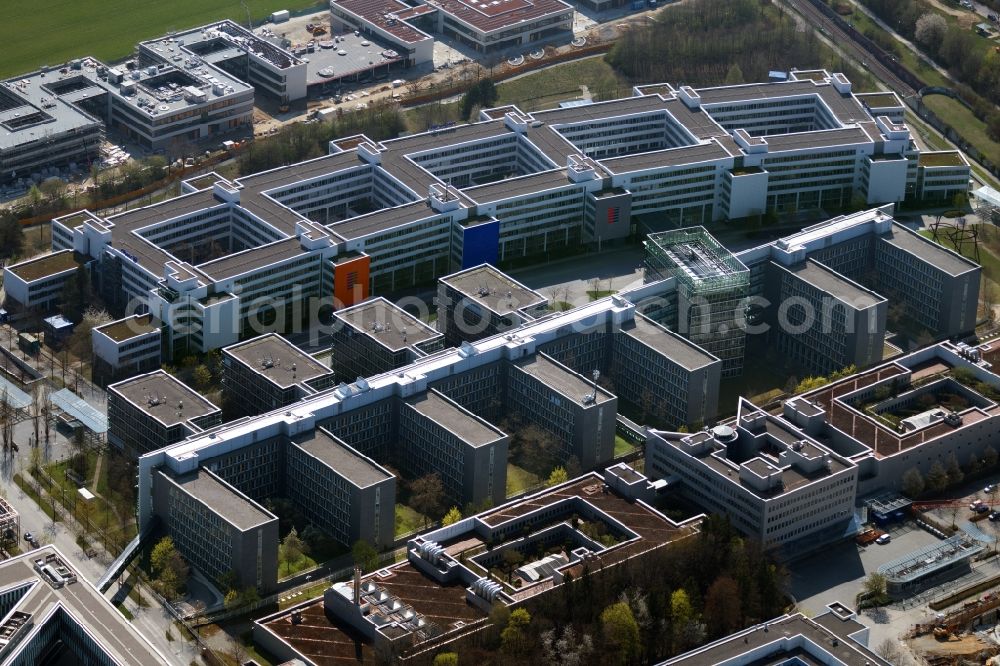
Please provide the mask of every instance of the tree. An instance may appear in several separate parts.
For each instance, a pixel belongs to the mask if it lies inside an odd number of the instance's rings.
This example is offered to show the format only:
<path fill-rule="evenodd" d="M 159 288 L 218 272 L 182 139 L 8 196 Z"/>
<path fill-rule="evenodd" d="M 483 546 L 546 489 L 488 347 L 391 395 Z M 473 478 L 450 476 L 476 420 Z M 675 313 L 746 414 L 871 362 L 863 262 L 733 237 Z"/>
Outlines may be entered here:
<path fill-rule="evenodd" d="M 452 506 L 446 513 L 442 519 L 442 525 L 447 526 L 456 523 L 462 519 L 462 514 L 457 506 Z"/>
<path fill-rule="evenodd" d="M 867 597 L 878 598 L 882 597 L 886 594 L 887 584 L 885 575 L 877 571 L 873 571 L 867 576 L 863 582 L 863 592 Z"/>
<path fill-rule="evenodd" d="M 484 78 L 473 84 L 461 99 L 460 106 L 462 118 L 468 120 L 472 114 L 472 110 L 477 107 L 489 107 L 495 104 L 498 97 L 498 93 L 492 79 L 488 78 Z"/>
<path fill-rule="evenodd" d="M 557 639 L 555 630 L 543 631 L 540 637 L 545 664 L 555 666 L 584 666 L 590 663 L 589 657 L 593 652 L 593 638 L 587 633 L 578 636 L 571 625 L 564 627 L 561 637 Z"/>
<path fill-rule="evenodd" d="M 293 527 L 282 541 L 279 550 L 279 556 L 287 571 L 293 563 L 297 562 L 301 557 L 307 553 L 308 548 L 299 536 L 297 530 Z"/>
<path fill-rule="evenodd" d="M 606 640 L 618 649 L 620 663 L 629 663 L 638 654 L 639 644 L 639 628 L 631 609 L 626 602 L 618 602 L 605 608 L 600 615 L 600 621 L 603 634 Z"/>
<path fill-rule="evenodd" d="M 150 563 L 153 574 L 158 574 L 166 568 L 173 555 L 177 551 L 171 536 L 166 536 L 161 539 L 152 550 L 150 557 Z"/>
<path fill-rule="evenodd" d="M 169 599 L 175 598 L 184 587 L 190 572 L 190 568 L 177 549 L 171 537 L 167 536 L 160 540 L 154 548 L 150 557 L 151 568 L 157 578 L 156 586 L 163 595 Z"/>
<path fill-rule="evenodd" d="M 687 648 L 690 625 L 695 621 L 695 614 L 688 593 L 681 587 L 672 593 L 670 599 L 670 614 L 673 631 L 674 649 L 679 652 Z"/>
<path fill-rule="evenodd" d="M 23 251 L 24 243 L 24 233 L 23 228 L 15 215 L 11 214 L 0 215 L 0 257 L 7 258 L 20 256 Z"/>
<path fill-rule="evenodd" d="M 740 608 L 740 592 L 738 584 L 730 576 L 722 575 L 717 578 L 708 589 L 705 597 L 704 608 L 704 619 L 707 626 L 711 627 L 714 634 L 721 636 L 731 634 L 742 626 Z"/>
<path fill-rule="evenodd" d="M 508 654 L 516 655 L 522 653 L 527 646 L 528 641 L 526 629 L 531 621 L 531 615 L 525 608 L 517 608 L 511 612 L 506 626 L 501 633 L 501 650 Z"/>
<path fill-rule="evenodd" d="M 914 499 L 920 496 L 925 491 L 925 481 L 919 470 L 915 467 L 907 470 L 902 477 L 902 492 L 909 498 Z"/>
<path fill-rule="evenodd" d="M 444 653 L 440 653 L 435 656 L 431 666 L 458 666 L 459 661 L 458 658 L 458 654 L 453 652 L 448 652 Z"/>
<path fill-rule="evenodd" d="M 958 461 L 956 454 L 952 451 L 947 460 L 947 478 L 949 486 L 954 486 L 960 484 L 964 478 L 964 474 Z"/>
<path fill-rule="evenodd" d="M 416 479 L 410 483 L 410 503 L 414 509 L 424 515 L 433 519 L 439 518 L 444 510 L 444 489 L 440 477 L 437 473 L 432 473 Z"/>
<path fill-rule="evenodd" d="M 523 563 L 524 557 L 522 553 L 515 548 L 509 548 L 503 552 L 502 558 L 507 570 L 508 583 L 512 580 L 514 571 Z"/>
<path fill-rule="evenodd" d="M 987 469 L 991 469 L 997 465 L 998 459 L 998 451 L 992 446 L 987 446 L 983 452 L 983 464 Z"/>
<path fill-rule="evenodd" d="M 941 463 L 935 460 L 928 472 L 925 479 L 927 489 L 932 492 L 941 492 L 948 486 L 948 475 Z"/>
<path fill-rule="evenodd" d="M 745 83 L 743 73 L 738 63 L 734 62 L 727 72 L 724 82 L 724 85 L 737 85 Z"/>
<path fill-rule="evenodd" d="M 212 381 L 212 375 L 207 366 L 203 364 L 198 364 L 193 371 L 193 380 L 196 387 L 199 391 L 205 391 L 210 385 Z"/>
<path fill-rule="evenodd" d="M 937 13 L 933 12 L 929 12 L 924 14 L 916 21 L 914 34 L 915 40 L 933 54 L 937 52 L 948 30 L 948 25 L 946 19 Z"/>
<path fill-rule="evenodd" d="M 362 539 L 355 542 L 352 548 L 352 554 L 355 565 L 361 568 L 363 572 L 367 573 L 375 570 L 378 566 L 378 551 L 366 540 Z"/>
<path fill-rule="evenodd" d="M 886 661 L 891 664 L 901 664 L 903 659 L 903 652 L 899 646 L 898 641 L 888 638 L 879 644 L 875 650 L 876 654 Z"/>
<path fill-rule="evenodd" d="M 551 472 L 546 482 L 546 486 L 550 487 L 558 485 L 567 481 L 568 477 L 566 469 L 561 466 L 557 466 Z"/>

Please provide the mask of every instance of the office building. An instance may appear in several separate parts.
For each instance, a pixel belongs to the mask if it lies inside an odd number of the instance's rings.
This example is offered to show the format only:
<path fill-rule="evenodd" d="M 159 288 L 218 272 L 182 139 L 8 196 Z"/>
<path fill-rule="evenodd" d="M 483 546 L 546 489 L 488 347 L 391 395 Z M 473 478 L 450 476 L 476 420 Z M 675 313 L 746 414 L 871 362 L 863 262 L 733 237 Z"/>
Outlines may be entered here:
<path fill-rule="evenodd" d="M 273 546 L 278 541 L 278 518 L 253 501 L 240 495 L 227 483 L 208 469 L 199 468 L 181 475 L 160 471 L 154 479 L 152 500 L 167 532 L 188 562 L 212 579 L 219 580 L 233 572 L 241 588 L 252 587 L 263 593 L 272 589 L 277 579 L 277 549 Z"/>
<path fill-rule="evenodd" d="M 4 268 L 4 288 L 7 305 L 20 308 L 49 311 L 61 303 L 67 282 L 72 279 L 76 279 L 81 262 L 79 257 L 72 251 L 64 250 L 24 261 Z"/>
<path fill-rule="evenodd" d="M 331 366 L 339 382 L 349 382 L 359 378 L 391 371 L 409 364 L 418 358 L 442 349 L 444 345 L 443 337 L 437 331 L 387 300 L 380 297 L 335 312 L 332 328 Z"/>
<path fill-rule="evenodd" d="M 789 268 L 773 262 L 767 271 L 774 282 L 768 291 L 768 301 L 780 306 L 769 311 L 775 315 L 775 321 L 769 322 L 775 349 L 796 365 L 818 375 L 826 375 L 850 366 L 865 368 L 882 361 L 888 303 L 886 299 L 810 259 Z"/>
<path fill-rule="evenodd" d="M 93 328 L 91 332 L 93 355 L 93 363 L 92 374 L 94 382 L 100 386 L 105 386 L 138 374 L 148 373 L 159 368 L 162 362 L 162 341 L 161 326 L 149 314 L 132 316 Z"/>
<path fill-rule="evenodd" d="M 325 430 L 317 429 L 289 440 L 287 450 L 286 487 L 289 498 L 301 509 L 308 519 L 340 543 L 352 545 L 359 540 L 364 540 L 379 548 L 389 547 L 394 541 L 395 479 L 392 474 L 369 458 L 365 457 Z M 329 501 L 317 502 L 317 497 L 327 497 Z"/>
<path fill-rule="evenodd" d="M 369 296 L 428 284 L 457 270 L 532 258 L 541 260 L 580 246 L 616 242 L 641 228 L 653 230 L 763 214 L 767 211 L 838 209 L 859 198 L 873 204 L 923 198 L 928 169 L 966 170 L 963 166 L 939 167 L 925 153 L 924 166 L 908 129 L 885 116 L 871 117 L 842 75 L 814 72 L 785 82 L 693 90 L 662 85 L 637 87 L 631 97 L 575 107 L 526 113 L 512 107 L 482 111 L 479 122 L 378 142 L 359 135 L 330 142 L 330 155 L 229 181 L 213 174 L 190 180 L 180 197 L 104 218 L 85 211 L 53 221 L 53 249 L 72 249 L 97 261 L 93 271 L 103 298 L 118 315 L 129 303 L 165 322 L 168 354 L 202 352 L 232 344 L 266 325 L 282 331 L 296 321 L 294 309 L 335 299 L 338 308 L 359 303 Z M 707 349 L 722 359 L 727 373 L 739 372 L 740 340 L 717 333 L 720 350 Z M 724 282 L 742 274 L 734 266 Z"/>
<path fill-rule="evenodd" d="M 615 474 L 626 473 L 613 467 L 602 476 L 592 473 L 412 538 L 407 545 L 407 560 L 362 576 L 359 569 L 351 581 L 334 583 L 323 595 L 254 621 L 253 641 L 281 660 L 307 659 L 326 662 L 373 659 L 375 654 L 394 654 L 404 661 L 426 649 L 444 650 L 476 631 L 495 605 L 514 606 L 531 599 L 542 601 L 544 595 L 555 594 L 570 579 L 605 576 L 621 565 L 642 566 L 644 559 L 697 535 L 701 516 L 677 524 L 646 503 L 655 491 L 642 475 L 622 465 L 629 474 L 629 483 L 615 484 Z M 525 564 L 516 570 L 516 584 L 487 574 L 510 550 L 522 554 Z M 606 536 L 599 542 L 577 527 L 575 517 L 596 527 Z M 555 545 L 563 548 L 547 557 L 537 558 L 538 550 L 555 550 Z"/>
<path fill-rule="evenodd" d="M 484 264 L 440 278 L 438 282 L 436 326 L 451 346 L 458 346 L 463 341 L 473 341 L 508 331 L 548 311 L 548 299 L 509 277 L 489 264 Z"/>
<path fill-rule="evenodd" d="M 509 435 L 463 408 L 437 391 L 430 390 L 422 394 L 405 400 L 401 406 L 398 418 L 398 457 L 402 470 L 412 479 L 435 473 L 440 477 L 446 494 L 463 504 L 471 503 L 476 506 L 501 504 L 506 496 L 506 472 Z"/>
<path fill-rule="evenodd" d="M 850 534 L 858 482 L 858 466 L 779 418 L 760 410 L 742 399 L 734 422 L 689 434 L 649 431 L 646 448 L 646 468 L 652 478 L 675 479 L 680 493 L 707 511 L 727 515 L 736 528 L 768 547 L 783 547 L 786 554 L 798 554 Z"/>
<path fill-rule="evenodd" d="M 374 34 L 389 40 L 415 57 L 432 50 L 433 40 L 424 30 L 443 34 L 481 53 L 492 53 L 560 35 L 568 37 L 572 33 L 573 8 L 561 0 L 500 0 L 497 5 L 475 3 L 464 0 L 435 0 L 411 6 L 396 0 L 330 0 L 331 15 L 349 29 L 358 29 L 366 34 Z"/>
<path fill-rule="evenodd" d="M 749 286 L 749 270 L 701 226 L 673 231 L 652 233 L 644 243 L 646 254 L 644 264 L 646 282 L 674 278 L 677 282 L 677 330 L 688 339 L 712 355 L 722 360 L 722 373 L 724 377 L 736 376 L 742 373 L 746 334 L 743 324 L 744 308 Z"/>
<path fill-rule="evenodd" d="M 76 663 L 95 664 L 162 664 L 168 661 L 87 579 L 76 572 L 69 559 L 54 546 L 44 546 L 2 561 L 0 568 L 0 659 L 6 664 Z"/>
<path fill-rule="evenodd" d="M 201 432 L 221 422 L 221 410 L 190 388 L 162 370 L 151 372 L 107 386 L 108 398 L 109 443 L 120 449 L 141 453 L 155 450 L 182 440 L 189 435 Z"/>
<path fill-rule="evenodd" d="M 617 398 L 592 381 L 587 381 L 544 354 L 538 354 L 511 362 L 507 374 L 507 390 L 505 395 L 507 408 L 519 422 L 535 424 L 556 438 L 560 446 L 560 460 L 574 458 L 582 469 L 588 469 L 613 458 L 615 422 L 617 414 Z"/>
<path fill-rule="evenodd" d="M 893 220 L 891 212 L 883 208 L 833 218 L 771 243 L 740 252 L 735 257 L 750 270 L 749 295 L 753 300 L 746 314 L 752 324 L 766 324 L 762 339 L 782 349 L 812 374 L 821 374 L 853 364 L 862 369 L 881 360 L 879 339 L 888 323 L 883 324 L 893 306 L 904 315 L 893 323 L 914 339 L 924 332 L 936 339 L 961 338 L 974 332 L 982 269 L 974 262 L 910 230 Z M 804 304 L 813 312 L 808 322 L 796 318 L 806 314 L 798 309 Z M 779 317 L 783 318 L 795 335 L 784 335 Z M 797 308 L 787 307 L 797 301 Z"/>
<path fill-rule="evenodd" d="M 255 415 L 291 404 L 306 395 L 327 389 L 334 384 L 334 376 L 330 369 L 280 336 L 270 333 L 222 349 L 222 383 L 227 412 L 233 415 Z"/>
<path fill-rule="evenodd" d="M 893 666 L 868 647 L 869 629 L 857 619 L 856 613 L 839 601 L 828 605 L 826 611 L 814 617 L 807 617 L 801 613 L 790 614 L 755 625 L 718 640 L 662 662 L 657 666 L 748 666 L 760 664 L 837 664 L 845 666 Z"/>

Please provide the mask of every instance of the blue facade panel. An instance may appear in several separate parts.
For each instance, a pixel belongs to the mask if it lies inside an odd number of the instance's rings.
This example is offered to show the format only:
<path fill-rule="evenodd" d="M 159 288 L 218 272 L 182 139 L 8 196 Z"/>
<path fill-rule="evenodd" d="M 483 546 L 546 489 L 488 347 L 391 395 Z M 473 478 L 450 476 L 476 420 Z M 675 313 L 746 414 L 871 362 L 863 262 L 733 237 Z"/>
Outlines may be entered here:
<path fill-rule="evenodd" d="M 463 237 L 462 270 L 486 263 L 496 265 L 498 261 L 499 247 L 499 221 L 495 220 L 463 228 Z"/>

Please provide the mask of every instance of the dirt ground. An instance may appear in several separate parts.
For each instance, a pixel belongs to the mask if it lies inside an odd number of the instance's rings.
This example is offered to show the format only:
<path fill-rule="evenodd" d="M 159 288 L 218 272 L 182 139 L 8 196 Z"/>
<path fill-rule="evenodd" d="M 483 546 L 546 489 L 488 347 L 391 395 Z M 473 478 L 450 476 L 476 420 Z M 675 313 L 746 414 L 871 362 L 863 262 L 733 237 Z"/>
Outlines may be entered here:
<path fill-rule="evenodd" d="M 976 657 L 986 650 L 990 654 L 995 654 L 998 650 L 997 646 L 985 642 L 974 634 L 965 634 L 947 641 L 939 641 L 930 634 L 912 639 L 908 642 L 912 650 L 926 659 L 931 660 L 935 657 Z"/>

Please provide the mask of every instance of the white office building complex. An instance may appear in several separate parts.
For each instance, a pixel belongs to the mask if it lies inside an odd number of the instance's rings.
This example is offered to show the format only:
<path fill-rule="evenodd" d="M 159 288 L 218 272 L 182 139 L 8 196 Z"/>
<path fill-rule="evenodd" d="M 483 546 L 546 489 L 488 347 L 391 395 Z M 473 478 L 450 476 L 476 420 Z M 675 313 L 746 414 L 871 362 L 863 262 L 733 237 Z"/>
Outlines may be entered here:
<path fill-rule="evenodd" d="M 647 227 L 737 218 L 773 210 L 837 209 L 858 198 L 874 204 L 943 193 L 921 191 L 936 169 L 967 169 L 923 163 L 906 127 L 886 116 L 872 117 L 841 74 L 799 72 L 789 82 L 702 89 L 642 86 L 630 98 L 526 114 L 513 107 L 483 111 L 481 122 L 380 142 L 357 136 L 330 143 L 331 155 L 230 181 L 211 175 L 190 181 L 181 197 L 105 218 L 86 211 L 53 221 L 53 246 L 96 259 L 104 299 L 118 309 L 134 298 L 167 324 L 168 349 L 203 351 L 234 343 L 251 317 L 267 317 L 291 302 L 334 296 L 340 305 L 353 305 L 370 295 L 426 284 L 455 270 L 531 257 L 542 259 L 583 244 L 603 245 L 625 239 L 645 220 Z"/>

